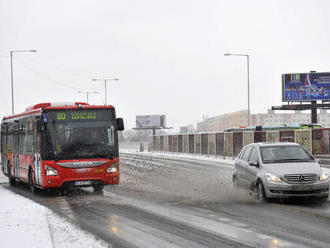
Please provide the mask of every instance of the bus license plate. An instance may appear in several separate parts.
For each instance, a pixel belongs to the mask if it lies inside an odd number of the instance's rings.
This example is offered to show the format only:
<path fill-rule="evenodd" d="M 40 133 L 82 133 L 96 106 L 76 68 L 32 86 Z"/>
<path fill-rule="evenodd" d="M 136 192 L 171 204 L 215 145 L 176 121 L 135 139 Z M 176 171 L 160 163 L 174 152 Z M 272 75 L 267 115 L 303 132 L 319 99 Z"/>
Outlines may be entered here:
<path fill-rule="evenodd" d="M 91 181 L 77 181 L 75 182 L 74 183 L 75 186 L 80 186 L 91 185 Z"/>

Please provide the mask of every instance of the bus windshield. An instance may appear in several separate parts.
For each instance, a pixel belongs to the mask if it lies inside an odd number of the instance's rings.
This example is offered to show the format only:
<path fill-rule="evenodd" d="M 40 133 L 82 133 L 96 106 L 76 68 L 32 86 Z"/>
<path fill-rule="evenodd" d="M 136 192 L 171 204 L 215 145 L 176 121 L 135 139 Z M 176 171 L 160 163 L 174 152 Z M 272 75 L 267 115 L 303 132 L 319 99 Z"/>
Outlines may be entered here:
<path fill-rule="evenodd" d="M 79 116 L 74 112 L 70 111 L 65 113 L 66 118 L 63 120 L 64 115 L 60 115 L 58 119 L 59 113 L 48 113 L 45 125 L 45 131 L 43 137 L 44 143 L 43 147 L 44 153 L 44 159 L 51 160 L 87 159 L 98 158 L 109 158 L 111 159 L 118 156 L 118 139 L 116 133 L 115 121 L 103 110 L 101 111 L 95 111 L 95 117 L 91 115 L 94 119 L 79 119 L 79 120 L 71 118 L 72 115 L 74 117 Z M 85 117 L 88 115 L 79 114 Z"/>

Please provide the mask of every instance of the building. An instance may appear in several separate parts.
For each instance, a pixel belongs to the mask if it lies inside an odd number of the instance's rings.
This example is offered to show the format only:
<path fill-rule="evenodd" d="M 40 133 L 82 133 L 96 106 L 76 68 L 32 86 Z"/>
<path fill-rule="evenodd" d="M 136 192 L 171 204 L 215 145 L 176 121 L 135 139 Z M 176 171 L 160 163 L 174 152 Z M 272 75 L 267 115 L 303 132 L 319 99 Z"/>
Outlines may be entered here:
<path fill-rule="evenodd" d="M 186 125 L 188 126 L 184 126 L 180 127 L 180 133 L 183 134 L 193 133 L 194 132 L 193 125 Z"/>
<path fill-rule="evenodd" d="M 231 127 L 242 127 L 247 126 L 248 118 L 247 114 L 247 110 L 244 110 L 236 112 L 215 116 L 207 119 L 203 121 L 197 123 L 197 132 L 221 132 Z M 266 125 L 282 124 L 293 123 L 311 123 L 311 114 L 307 112 L 306 114 L 301 111 L 296 111 L 293 113 L 276 113 L 272 110 L 268 110 L 268 113 L 251 114 L 251 125 L 255 126 Z M 318 123 L 323 125 L 326 127 L 330 127 L 330 114 L 328 114 L 327 110 L 320 110 L 318 113 Z"/>

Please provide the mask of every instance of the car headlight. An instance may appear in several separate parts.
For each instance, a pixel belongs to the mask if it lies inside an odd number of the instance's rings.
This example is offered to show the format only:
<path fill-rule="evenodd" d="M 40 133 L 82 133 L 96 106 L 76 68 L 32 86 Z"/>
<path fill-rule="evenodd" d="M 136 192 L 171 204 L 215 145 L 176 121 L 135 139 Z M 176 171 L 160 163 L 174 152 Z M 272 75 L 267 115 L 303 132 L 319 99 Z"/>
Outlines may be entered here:
<path fill-rule="evenodd" d="M 267 181 L 274 182 L 282 182 L 282 179 L 279 177 L 269 173 L 266 173 L 265 176 L 267 180 Z"/>
<path fill-rule="evenodd" d="M 322 172 L 319 178 L 320 181 L 324 181 L 328 179 L 329 177 L 327 173 L 326 172 Z"/>
<path fill-rule="evenodd" d="M 114 173 L 118 172 L 117 166 L 118 168 L 118 162 L 115 162 L 115 163 L 107 168 L 107 173 Z"/>
<path fill-rule="evenodd" d="M 46 176 L 56 176 L 58 175 L 58 171 L 54 168 L 50 166 L 46 165 L 45 166 L 45 170 Z"/>

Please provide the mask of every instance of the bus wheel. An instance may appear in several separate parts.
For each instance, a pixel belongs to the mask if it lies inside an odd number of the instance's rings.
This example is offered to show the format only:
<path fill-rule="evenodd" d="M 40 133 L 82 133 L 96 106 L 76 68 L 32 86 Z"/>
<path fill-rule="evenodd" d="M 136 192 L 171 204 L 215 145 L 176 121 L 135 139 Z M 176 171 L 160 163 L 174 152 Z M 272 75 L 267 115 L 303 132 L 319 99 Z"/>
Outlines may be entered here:
<path fill-rule="evenodd" d="M 99 185 L 95 185 L 94 184 L 93 189 L 95 193 L 99 193 L 103 191 L 103 189 L 104 185 L 100 184 Z"/>
<path fill-rule="evenodd" d="M 35 194 L 37 191 L 37 189 L 34 184 L 32 176 L 32 171 L 30 168 L 29 173 L 29 181 L 28 179 L 29 183 L 29 186 L 32 193 Z"/>
<path fill-rule="evenodd" d="M 15 182 L 15 178 L 12 178 L 11 173 L 11 169 L 10 164 L 9 162 L 7 166 L 7 170 L 9 181 L 9 185 L 11 186 L 15 185 L 16 181 Z"/>

